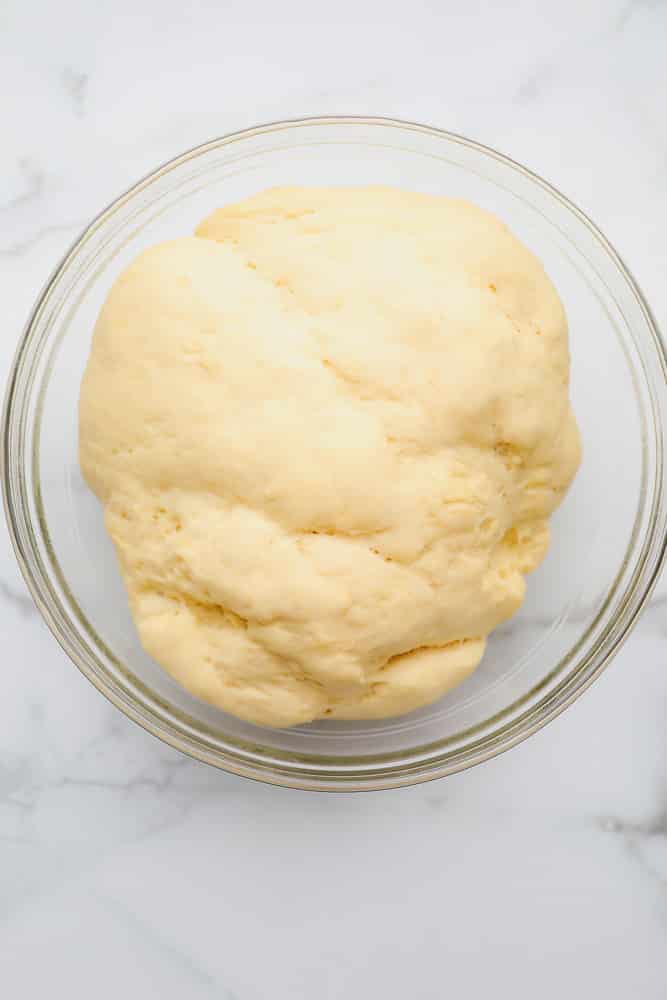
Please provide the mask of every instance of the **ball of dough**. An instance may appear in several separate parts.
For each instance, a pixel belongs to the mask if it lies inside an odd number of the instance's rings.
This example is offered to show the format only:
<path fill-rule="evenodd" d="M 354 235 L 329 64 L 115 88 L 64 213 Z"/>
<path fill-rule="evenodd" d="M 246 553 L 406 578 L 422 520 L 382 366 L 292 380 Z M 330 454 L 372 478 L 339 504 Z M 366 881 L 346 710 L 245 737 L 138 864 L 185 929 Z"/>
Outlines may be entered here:
<path fill-rule="evenodd" d="M 549 541 L 548 518 L 565 493 L 579 464 L 579 436 L 568 398 L 569 359 L 566 317 L 560 300 L 538 260 L 494 216 L 467 202 L 385 188 L 281 188 L 217 210 L 190 236 L 145 250 L 116 281 L 99 316 L 80 400 L 80 458 L 85 478 L 104 505 L 106 526 L 115 545 L 143 647 L 192 694 L 254 724 L 288 726 L 324 717 L 339 719 L 381 718 L 410 711 L 437 699 L 477 667 L 489 632 L 518 609 L 525 594 L 524 576 L 541 561 Z"/>

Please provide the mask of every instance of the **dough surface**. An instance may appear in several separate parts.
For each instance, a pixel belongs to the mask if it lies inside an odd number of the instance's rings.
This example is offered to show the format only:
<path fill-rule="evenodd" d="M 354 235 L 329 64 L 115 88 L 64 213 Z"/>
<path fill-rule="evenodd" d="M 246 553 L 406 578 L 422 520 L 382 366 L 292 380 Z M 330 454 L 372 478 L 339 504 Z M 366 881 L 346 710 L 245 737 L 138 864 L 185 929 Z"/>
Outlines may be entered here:
<path fill-rule="evenodd" d="M 115 546 L 143 647 L 192 694 L 255 724 L 284 727 L 320 718 L 361 719 L 401 714 L 432 702 L 471 673 L 483 655 L 487 633 L 518 610 L 525 594 L 524 576 L 543 559 L 549 540 L 548 520 L 579 467 L 579 435 L 568 397 L 569 357 L 565 310 L 539 262 L 498 219 L 470 203 L 386 188 L 281 188 L 217 210 L 189 236 L 146 249 L 117 279 L 99 316 L 80 400 L 80 461 L 85 478 L 104 506 L 106 526 Z"/>

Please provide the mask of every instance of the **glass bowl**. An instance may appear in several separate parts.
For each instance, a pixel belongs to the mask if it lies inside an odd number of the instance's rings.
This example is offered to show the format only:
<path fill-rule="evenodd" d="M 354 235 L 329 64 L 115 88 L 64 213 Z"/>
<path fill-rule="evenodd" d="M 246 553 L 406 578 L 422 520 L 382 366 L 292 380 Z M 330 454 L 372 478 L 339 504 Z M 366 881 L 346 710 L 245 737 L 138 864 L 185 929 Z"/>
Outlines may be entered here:
<path fill-rule="evenodd" d="M 464 769 L 516 744 L 553 718 L 582 692 L 609 662 L 644 606 L 666 554 L 667 511 L 664 439 L 667 422 L 666 350 L 639 289 L 614 250 L 585 216 L 547 183 L 499 153 L 460 137 L 420 125 L 384 119 L 341 117 L 275 123 L 220 138 L 179 156 L 136 184 L 91 223 L 56 269 L 36 305 L 19 346 L 6 397 L 3 439 L 3 478 L 7 515 L 18 560 L 35 600 L 50 629 L 77 666 L 126 715 L 169 744 L 201 760 L 245 776 L 306 789 L 349 790 L 376 789 L 418 782 Z M 573 403 L 583 434 L 584 463 L 567 498 L 553 520 L 553 540 L 546 562 L 529 578 L 527 599 L 519 614 L 491 635 L 487 653 L 474 675 L 439 702 L 407 716 L 371 723 L 324 722 L 282 731 L 245 724 L 189 696 L 140 649 L 112 548 L 104 532 L 101 508 L 82 480 L 77 461 L 77 398 L 96 316 L 114 278 L 143 247 L 190 232 L 214 207 L 279 184 L 313 185 L 384 184 L 469 199 L 498 214 L 544 263 L 565 304 L 571 333 Z"/>

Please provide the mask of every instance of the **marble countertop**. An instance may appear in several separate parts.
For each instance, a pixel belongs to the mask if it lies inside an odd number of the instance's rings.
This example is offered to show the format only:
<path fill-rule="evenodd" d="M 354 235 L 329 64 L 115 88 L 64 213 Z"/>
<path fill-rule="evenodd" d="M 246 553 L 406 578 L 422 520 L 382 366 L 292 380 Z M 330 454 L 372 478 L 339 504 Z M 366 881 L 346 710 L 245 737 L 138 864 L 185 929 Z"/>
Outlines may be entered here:
<path fill-rule="evenodd" d="M 664 578 L 638 627 L 611 667 L 571 709 L 528 742 L 471 772 L 411 789 L 362 795 L 319 795 L 272 788 L 229 776 L 180 756 L 127 721 L 74 669 L 43 626 L 20 579 L 3 525 L 0 529 L 0 625 L 3 671 L 0 741 L 0 975 L 6 995 L 18 1000 L 40 996 L 176 998 L 384 998 L 507 995 L 555 1000 L 565 995 L 658 1000 L 667 994 L 667 583 Z M 156 164 L 203 140 L 256 122 L 316 113 L 380 114 L 430 122 L 498 147 L 555 183 L 597 222 L 628 261 L 665 329 L 667 325 L 665 230 L 667 226 L 667 2 L 660 0 L 570 0 L 479 5 L 421 0 L 403 4 L 342 0 L 317 14 L 316 3 L 123 1 L 103 6 L 79 0 L 4 2 L 0 37 L 3 155 L 0 167 L 0 289 L 4 319 L 0 353 L 0 379 L 4 381 L 22 324 L 42 283 L 76 233 L 105 203 Z"/>

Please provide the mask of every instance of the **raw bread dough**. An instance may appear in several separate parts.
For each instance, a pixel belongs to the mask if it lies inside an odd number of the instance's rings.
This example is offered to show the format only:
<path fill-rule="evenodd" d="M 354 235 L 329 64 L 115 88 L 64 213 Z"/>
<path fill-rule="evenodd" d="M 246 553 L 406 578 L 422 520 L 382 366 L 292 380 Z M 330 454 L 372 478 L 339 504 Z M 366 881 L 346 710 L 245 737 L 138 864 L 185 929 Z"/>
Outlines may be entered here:
<path fill-rule="evenodd" d="M 345 189 L 281 188 L 218 210 L 190 236 L 145 250 L 116 281 L 100 314 L 80 398 L 80 451 L 83 474 L 104 505 L 106 524 L 116 548 L 143 647 L 191 693 L 243 719 L 264 725 L 289 726 L 326 716 L 338 719 L 376 718 L 404 713 L 435 700 L 475 669 L 489 632 L 518 609 L 525 594 L 524 575 L 540 563 L 548 544 L 548 517 L 561 500 L 579 465 L 579 436 L 568 398 L 569 356 L 565 310 L 538 260 L 492 215 L 466 202 L 384 188 Z"/>

